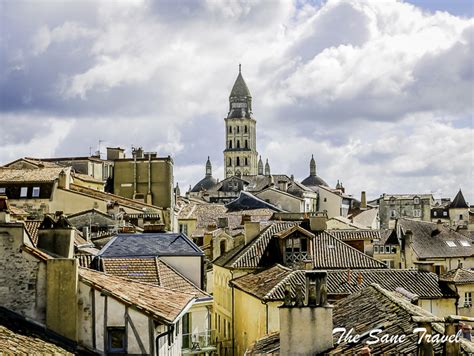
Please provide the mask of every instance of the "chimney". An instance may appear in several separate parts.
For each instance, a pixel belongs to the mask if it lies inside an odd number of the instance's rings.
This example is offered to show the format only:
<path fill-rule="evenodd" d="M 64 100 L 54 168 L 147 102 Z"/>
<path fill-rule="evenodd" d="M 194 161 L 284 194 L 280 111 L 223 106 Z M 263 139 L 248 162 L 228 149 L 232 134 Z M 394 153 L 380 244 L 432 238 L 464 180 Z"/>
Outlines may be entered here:
<path fill-rule="evenodd" d="M 311 232 L 312 231 L 317 231 L 315 232 L 323 231 L 327 229 L 327 216 L 328 215 L 319 213 L 315 216 L 311 216 L 309 219 Z"/>
<path fill-rule="evenodd" d="M 64 170 L 62 170 L 59 174 L 58 184 L 58 188 L 67 189 L 69 189 L 69 181 L 68 176 Z"/>
<path fill-rule="evenodd" d="M 417 326 L 422 330 L 418 335 L 418 341 L 419 339 L 418 345 L 417 356 L 434 356 L 433 343 L 429 340 L 432 336 L 432 326 L 430 322 L 426 321 L 420 321 Z"/>
<path fill-rule="evenodd" d="M 244 225 L 244 227 L 245 245 L 246 245 L 256 238 L 259 235 L 260 231 L 260 224 L 261 223 L 257 222 L 246 221 Z"/>
<path fill-rule="evenodd" d="M 459 325 L 458 321 L 449 316 L 445 318 L 445 336 L 447 341 L 443 343 L 443 354 L 449 356 L 458 356 L 460 353 L 460 343 L 455 341 L 451 342 L 449 341 L 454 339 Z"/>
<path fill-rule="evenodd" d="M 412 242 L 413 236 L 413 235 L 412 231 L 408 229 L 408 230 L 405 231 L 404 240 L 405 240 L 405 244 L 406 246 L 410 246 Z"/>
<path fill-rule="evenodd" d="M 10 218 L 10 214 L 8 198 L 5 196 L 0 196 L 0 223 L 8 223 L 11 221 Z"/>
<path fill-rule="evenodd" d="M 280 356 L 295 355 L 311 355 L 323 353 L 333 347 L 333 338 L 332 334 L 333 324 L 333 313 L 332 306 L 328 304 L 327 297 L 327 271 L 305 271 L 306 283 L 306 292 L 304 297 L 301 284 L 296 290 L 295 297 L 291 297 L 290 289 L 286 289 L 284 304 L 279 307 L 280 327 Z"/>
<path fill-rule="evenodd" d="M 124 149 L 123 149 L 119 147 L 113 148 L 115 147 L 108 147 L 106 149 L 107 151 L 106 155 L 106 159 L 109 160 L 113 161 L 123 159 L 125 158 Z"/>
<path fill-rule="evenodd" d="M 366 193 L 367 192 L 363 191 L 361 193 L 361 199 L 360 208 L 361 210 L 366 209 L 367 209 Z"/>
<path fill-rule="evenodd" d="M 43 249 L 56 255 L 66 258 L 73 258 L 74 254 L 74 241 L 75 231 L 71 226 L 67 225 L 66 219 L 61 217 L 56 221 L 49 217 L 46 217 L 38 231 L 38 240 L 37 244 L 38 248 Z M 46 219 L 51 220 L 49 227 L 44 227 Z"/>

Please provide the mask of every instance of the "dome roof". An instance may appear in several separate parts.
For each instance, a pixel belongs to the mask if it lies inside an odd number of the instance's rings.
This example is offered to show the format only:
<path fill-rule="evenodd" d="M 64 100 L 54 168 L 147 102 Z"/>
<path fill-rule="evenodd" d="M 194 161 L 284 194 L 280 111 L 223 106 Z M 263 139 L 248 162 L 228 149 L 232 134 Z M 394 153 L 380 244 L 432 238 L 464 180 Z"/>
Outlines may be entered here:
<path fill-rule="evenodd" d="M 206 176 L 200 181 L 192 188 L 191 192 L 198 192 L 202 190 L 208 190 L 213 187 L 217 184 L 217 180 L 211 176 Z"/>
<path fill-rule="evenodd" d="M 308 187 L 313 187 L 322 186 L 329 187 L 329 186 L 323 179 L 316 175 L 311 175 L 309 176 L 300 183 Z"/>

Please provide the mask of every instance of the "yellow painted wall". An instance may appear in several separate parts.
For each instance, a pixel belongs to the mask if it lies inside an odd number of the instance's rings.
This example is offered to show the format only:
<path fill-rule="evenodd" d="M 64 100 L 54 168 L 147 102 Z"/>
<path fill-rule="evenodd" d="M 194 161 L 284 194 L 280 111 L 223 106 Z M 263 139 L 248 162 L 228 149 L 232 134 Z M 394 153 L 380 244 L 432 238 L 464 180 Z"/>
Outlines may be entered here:
<path fill-rule="evenodd" d="M 440 317 L 444 317 L 450 315 L 456 315 L 456 298 L 440 298 L 438 299 L 420 299 L 418 303 L 419 306 L 433 314 Z"/>

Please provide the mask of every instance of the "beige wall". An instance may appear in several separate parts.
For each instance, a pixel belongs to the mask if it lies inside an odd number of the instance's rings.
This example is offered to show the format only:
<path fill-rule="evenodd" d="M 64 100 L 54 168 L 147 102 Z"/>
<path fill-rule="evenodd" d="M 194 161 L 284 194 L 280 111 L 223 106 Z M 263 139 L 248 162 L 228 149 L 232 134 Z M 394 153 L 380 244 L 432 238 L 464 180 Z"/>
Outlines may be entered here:
<path fill-rule="evenodd" d="M 152 202 L 147 203 L 164 208 L 174 208 L 173 177 L 173 163 L 170 158 L 151 159 L 151 184 Z M 114 174 L 114 194 L 116 194 L 130 199 L 134 199 L 134 163 L 133 159 L 125 159 L 115 161 Z M 148 159 L 137 159 L 137 193 L 143 194 L 145 200 L 148 192 Z"/>
<path fill-rule="evenodd" d="M 319 199 L 319 211 L 327 211 L 328 218 L 336 216 L 341 216 L 341 211 L 342 197 L 339 196 L 322 188 L 318 189 Z"/>
<path fill-rule="evenodd" d="M 458 307 L 458 311 L 459 315 L 467 316 L 470 317 L 474 317 L 474 309 L 473 305 L 474 299 L 471 299 L 471 306 L 469 307 L 464 307 L 465 299 L 465 294 L 467 293 L 471 293 L 471 298 L 474 298 L 474 283 L 470 283 L 472 284 L 460 284 L 456 285 L 457 291 L 459 296 Z"/>
<path fill-rule="evenodd" d="M 305 212 L 305 203 L 303 199 L 300 199 L 289 194 L 282 193 L 271 189 L 268 189 L 256 194 L 257 197 L 274 205 L 286 211 L 291 212 Z"/>
<path fill-rule="evenodd" d="M 445 317 L 449 315 L 453 315 L 457 314 L 456 309 L 456 298 L 440 298 L 436 299 L 420 299 L 418 303 L 419 306 L 433 314 L 440 317 Z"/>
<path fill-rule="evenodd" d="M 163 256 L 159 258 L 167 263 L 178 271 L 182 274 L 197 286 L 201 288 L 203 283 L 202 276 L 202 268 L 201 264 L 202 258 L 199 256 Z"/>

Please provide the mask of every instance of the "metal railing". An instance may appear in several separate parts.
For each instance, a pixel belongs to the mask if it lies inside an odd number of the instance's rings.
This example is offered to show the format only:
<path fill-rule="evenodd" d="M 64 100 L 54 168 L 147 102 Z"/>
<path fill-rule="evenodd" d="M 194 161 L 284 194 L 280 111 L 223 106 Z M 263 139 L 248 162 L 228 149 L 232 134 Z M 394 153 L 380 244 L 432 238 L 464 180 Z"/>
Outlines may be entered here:
<path fill-rule="evenodd" d="M 216 342 L 216 330 L 207 330 L 203 332 L 183 334 L 182 339 L 182 349 L 187 350 L 194 351 L 205 350 L 209 348 L 215 348 Z"/>

